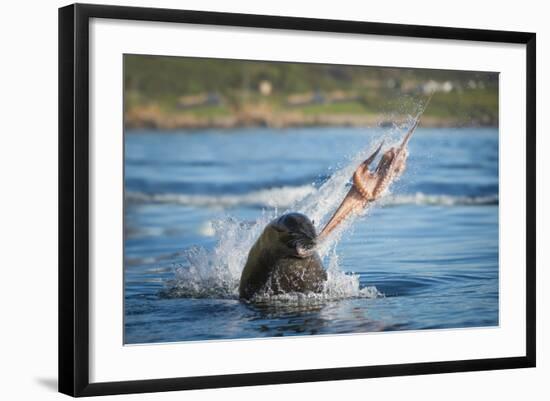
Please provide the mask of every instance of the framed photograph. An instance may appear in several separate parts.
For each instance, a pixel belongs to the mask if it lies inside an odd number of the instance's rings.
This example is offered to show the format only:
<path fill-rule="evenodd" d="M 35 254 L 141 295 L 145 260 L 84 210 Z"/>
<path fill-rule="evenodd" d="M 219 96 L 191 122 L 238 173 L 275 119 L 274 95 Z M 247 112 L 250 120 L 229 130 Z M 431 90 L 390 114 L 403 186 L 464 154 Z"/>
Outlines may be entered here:
<path fill-rule="evenodd" d="M 59 9 L 59 391 L 74 396 L 83 396 L 534 367 L 535 361 L 535 34 L 531 33 L 223 13 L 77 4 Z"/>

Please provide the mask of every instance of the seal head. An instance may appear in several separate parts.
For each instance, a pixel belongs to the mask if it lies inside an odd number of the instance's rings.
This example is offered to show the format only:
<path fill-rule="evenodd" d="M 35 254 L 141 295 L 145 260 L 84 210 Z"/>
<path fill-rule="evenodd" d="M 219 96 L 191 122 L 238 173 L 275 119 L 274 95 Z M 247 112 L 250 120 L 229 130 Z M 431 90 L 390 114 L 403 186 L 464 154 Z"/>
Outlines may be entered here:
<path fill-rule="evenodd" d="M 326 275 L 319 257 L 315 250 L 317 236 L 312 221 L 306 216 L 299 213 L 288 213 L 270 222 L 266 227 L 251 249 L 241 276 L 239 291 L 240 298 L 249 299 L 258 294 L 272 295 L 293 292 L 321 292 L 326 279 Z"/>
<path fill-rule="evenodd" d="M 316 237 L 317 237 L 314 226 L 308 217 L 299 213 L 289 213 L 284 215 L 273 221 L 272 227 L 277 233 L 281 242 L 286 246 L 286 250 L 293 256 L 300 258 L 304 258 L 309 256 L 314 252 L 314 248 L 316 244 Z"/>

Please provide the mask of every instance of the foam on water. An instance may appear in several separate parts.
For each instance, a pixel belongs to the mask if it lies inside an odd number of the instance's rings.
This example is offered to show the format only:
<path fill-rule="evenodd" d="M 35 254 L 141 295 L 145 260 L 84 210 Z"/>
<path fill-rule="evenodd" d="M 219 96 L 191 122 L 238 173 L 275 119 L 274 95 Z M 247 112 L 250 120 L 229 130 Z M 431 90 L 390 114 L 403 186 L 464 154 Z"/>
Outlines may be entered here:
<path fill-rule="evenodd" d="M 288 209 L 307 196 L 317 192 L 315 186 L 308 184 L 303 186 L 271 188 L 252 192 L 240 195 L 194 195 L 169 193 L 157 194 L 149 194 L 137 192 L 130 192 L 126 194 L 126 201 L 140 203 L 156 203 L 177 204 L 187 206 L 222 208 L 223 209 L 241 206 L 247 206 L 256 207 L 260 209 L 269 208 Z M 428 194 L 420 192 L 410 194 L 388 195 L 382 202 L 385 206 L 408 205 L 432 205 L 437 206 L 478 205 L 496 205 L 499 201 L 498 194 L 482 196 L 458 196 L 443 194 Z"/>
<path fill-rule="evenodd" d="M 253 206 L 263 208 L 288 208 L 304 197 L 316 191 L 314 185 L 302 185 L 300 186 L 288 186 L 264 189 L 237 195 L 198 195 L 167 193 L 157 194 L 149 194 L 138 192 L 129 192 L 125 195 L 127 201 L 138 203 L 160 203 L 179 204 L 188 206 L 211 207 L 227 208 L 239 206 Z"/>

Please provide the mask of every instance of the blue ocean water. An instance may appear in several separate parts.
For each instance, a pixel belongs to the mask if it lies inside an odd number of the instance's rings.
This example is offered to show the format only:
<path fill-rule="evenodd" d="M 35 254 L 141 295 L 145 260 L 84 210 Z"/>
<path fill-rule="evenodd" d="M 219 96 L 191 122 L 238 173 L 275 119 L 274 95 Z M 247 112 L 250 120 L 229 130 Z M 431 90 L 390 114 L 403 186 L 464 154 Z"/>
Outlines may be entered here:
<path fill-rule="evenodd" d="M 125 344 L 382 331 L 496 326 L 499 322 L 498 215 L 498 130 L 490 128 L 430 129 L 419 128 L 410 142 L 408 168 L 387 196 L 341 232 L 327 248 L 321 251 L 331 287 L 324 296 L 311 299 L 292 297 L 251 304 L 238 301 L 235 290 L 249 248 L 267 221 L 291 209 L 307 213 L 320 228 L 342 199 L 349 186 L 349 179 L 357 163 L 384 138 L 387 144 L 398 141 L 403 130 L 319 127 L 278 130 L 267 128 L 181 132 L 130 131 L 125 134 Z"/>

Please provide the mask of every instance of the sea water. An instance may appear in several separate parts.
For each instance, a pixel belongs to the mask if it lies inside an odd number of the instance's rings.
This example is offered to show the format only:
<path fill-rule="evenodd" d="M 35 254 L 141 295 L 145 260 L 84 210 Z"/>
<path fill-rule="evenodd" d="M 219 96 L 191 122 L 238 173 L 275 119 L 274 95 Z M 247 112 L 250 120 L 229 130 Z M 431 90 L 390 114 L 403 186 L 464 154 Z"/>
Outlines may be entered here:
<path fill-rule="evenodd" d="M 384 139 L 385 149 L 399 141 L 405 129 L 326 127 L 288 129 L 252 128 L 229 130 L 207 130 L 178 132 L 132 131 L 125 134 L 125 344 L 382 331 L 496 326 L 499 322 L 498 227 L 498 130 L 493 128 L 418 129 L 410 143 L 407 170 L 389 192 L 360 216 L 344 224 L 319 251 L 329 278 L 322 294 L 292 294 L 261 298 L 252 304 L 238 300 L 238 282 L 249 249 L 270 219 L 288 211 L 299 211 L 311 217 L 319 231 L 349 189 L 351 177 L 356 166 Z"/>

